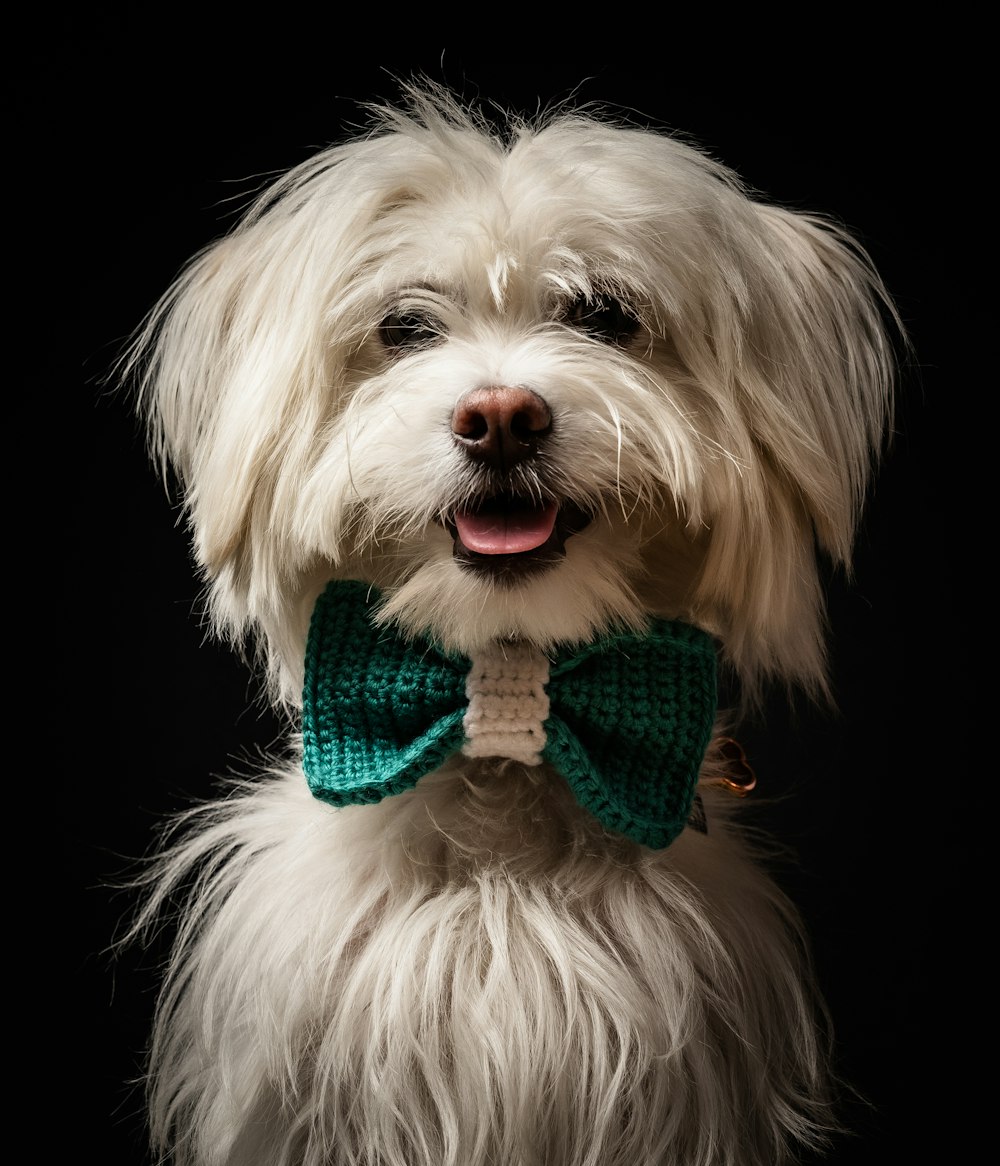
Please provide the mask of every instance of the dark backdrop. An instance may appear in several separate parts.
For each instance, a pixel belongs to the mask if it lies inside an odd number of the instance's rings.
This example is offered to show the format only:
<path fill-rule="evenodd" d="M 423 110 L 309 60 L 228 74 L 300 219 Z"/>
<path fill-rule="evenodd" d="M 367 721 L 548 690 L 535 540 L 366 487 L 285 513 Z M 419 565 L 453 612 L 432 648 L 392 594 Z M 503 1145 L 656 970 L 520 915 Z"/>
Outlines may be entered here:
<path fill-rule="evenodd" d="M 75 599 L 85 614 L 75 670 L 80 721 L 67 774 L 73 899 L 72 1013 L 81 1020 L 79 1078 L 88 1121 L 71 1142 L 108 1166 L 145 1164 L 138 1076 L 154 992 L 157 946 L 112 957 L 107 950 L 129 900 L 108 887 L 146 849 L 162 816 L 210 792 L 212 779 L 266 750 L 281 728 L 258 704 L 256 682 L 226 650 L 205 640 L 194 613 L 197 592 L 183 529 L 146 457 L 127 404 L 101 386 L 119 346 L 190 255 L 232 225 L 232 209 L 261 176 L 296 164 L 358 121 L 357 101 L 397 94 L 394 78 L 420 70 L 462 92 L 525 111 L 571 94 L 635 111 L 640 120 L 685 132 L 771 197 L 788 206 L 835 215 L 855 231 L 874 258 L 909 328 L 916 356 L 904 371 L 896 432 L 859 539 L 855 577 L 829 581 L 837 717 L 774 705 L 743 737 L 769 804 L 764 816 L 799 858 L 781 877 L 806 917 L 839 1039 L 840 1070 L 864 1097 L 846 1108 L 856 1136 L 837 1145 L 832 1162 L 958 1161 L 976 1122 L 954 1112 L 973 1083 L 965 1009 L 980 969 L 963 910 L 974 852 L 968 827 L 980 811 L 958 791 L 969 769 L 957 716 L 966 702 L 970 606 L 957 566 L 978 557 L 967 539 L 966 462 L 955 403 L 971 390 L 949 328 L 974 331 L 977 308 L 953 271 L 956 250 L 978 250 L 953 174 L 962 150 L 948 146 L 975 78 L 961 68 L 947 88 L 928 65 L 952 53 L 943 33 L 877 46 L 856 29 L 828 41 L 782 29 L 623 28 L 625 13 L 581 47 L 557 35 L 538 45 L 507 16 L 484 36 L 496 51 L 423 35 L 427 47 L 386 48 L 382 26 L 397 19 L 373 11 L 366 42 L 318 16 L 276 33 L 270 18 L 255 34 L 134 17 L 65 26 L 25 52 L 20 103 L 69 253 L 80 255 L 84 381 L 67 408 L 62 391 L 51 412 L 69 419 L 66 483 Z M 65 256 L 60 270 L 44 273 L 46 315 L 68 330 L 73 310 Z M 63 159 L 70 134 L 80 162 L 66 170 Z"/>

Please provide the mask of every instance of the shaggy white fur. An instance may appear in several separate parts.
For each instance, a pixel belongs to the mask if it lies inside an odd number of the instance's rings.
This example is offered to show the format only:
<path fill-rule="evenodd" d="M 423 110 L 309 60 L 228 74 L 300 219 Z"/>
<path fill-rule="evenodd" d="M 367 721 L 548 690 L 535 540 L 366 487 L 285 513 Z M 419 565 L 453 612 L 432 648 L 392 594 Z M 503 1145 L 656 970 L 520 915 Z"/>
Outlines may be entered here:
<path fill-rule="evenodd" d="M 750 703 L 770 680 L 827 692 L 817 549 L 847 565 L 858 514 L 891 408 L 893 307 L 863 252 L 837 226 L 757 201 L 726 168 L 680 140 L 582 113 L 560 112 L 494 129 L 438 91 L 413 89 L 407 109 L 376 109 L 370 133 L 321 153 L 269 188 L 232 233 L 197 257 L 153 312 L 123 370 L 138 383 L 156 457 L 179 481 L 217 633 L 256 646 L 275 701 L 296 721 L 311 608 L 329 579 L 363 579 L 385 594 L 379 621 L 482 660 L 508 640 L 541 653 L 662 615 L 709 630 Z M 406 794 L 336 810 L 310 797 L 292 733 L 288 760 L 185 816 L 143 880 L 149 891 L 135 927 L 139 934 L 180 894 L 179 932 L 156 1018 L 148 1081 L 154 1146 L 178 1166 L 775 1166 L 834 1127 L 823 1020 L 798 922 L 720 783 L 727 763 L 713 744 L 699 785 L 708 831 L 689 830 L 662 852 L 608 833 L 579 805 L 552 766 L 458 754 Z M 483 516 L 498 508 L 524 543 L 556 513 L 547 543 L 502 555 L 483 547 Z"/>

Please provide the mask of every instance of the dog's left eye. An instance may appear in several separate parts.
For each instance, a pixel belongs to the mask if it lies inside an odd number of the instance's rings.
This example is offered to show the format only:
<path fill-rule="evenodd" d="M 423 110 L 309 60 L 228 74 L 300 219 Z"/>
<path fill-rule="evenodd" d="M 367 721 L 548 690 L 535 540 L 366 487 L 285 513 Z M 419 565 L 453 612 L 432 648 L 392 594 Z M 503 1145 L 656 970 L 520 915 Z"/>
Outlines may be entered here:
<path fill-rule="evenodd" d="M 422 347 L 436 342 L 442 338 L 442 327 L 439 322 L 429 316 L 414 312 L 389 313 L 382 321 L 379 327 L 379 336 L 384 347 L 392 351 Z"/>
<path fill-rule="evenodd" d="M 581 297 L 567 305 L 561 318 L 564 323 L 581 330 L 605 342 L 623 345 L 637 332 L 640 326 L 639 321 L 630 309 L 618 299 L 610 295 L 604 294 L 591 298 Z"/>

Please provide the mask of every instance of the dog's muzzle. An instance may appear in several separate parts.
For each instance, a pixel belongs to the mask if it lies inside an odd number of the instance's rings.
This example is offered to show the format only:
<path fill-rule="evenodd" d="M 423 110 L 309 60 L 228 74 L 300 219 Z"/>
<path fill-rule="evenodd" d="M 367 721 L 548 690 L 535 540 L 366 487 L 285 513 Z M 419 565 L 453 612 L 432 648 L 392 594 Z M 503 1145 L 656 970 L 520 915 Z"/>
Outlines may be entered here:
<path fill-rule="evenodd" d="M 452 415 L 452 439 L 481 472 L 489 486 L 475 503 L 458 508 L 446 523 L 453 537 L 455 559 L 465 568 L 511 584 L 558 564 L 565 555 L 565 540 L 585 527 L 592 517 L 576 504 L 546 496 L 536 466 L 553 431 L 553 417 L 545 400 L 525 387 L 501 387 L 478 388 L 462 396 Z"/>

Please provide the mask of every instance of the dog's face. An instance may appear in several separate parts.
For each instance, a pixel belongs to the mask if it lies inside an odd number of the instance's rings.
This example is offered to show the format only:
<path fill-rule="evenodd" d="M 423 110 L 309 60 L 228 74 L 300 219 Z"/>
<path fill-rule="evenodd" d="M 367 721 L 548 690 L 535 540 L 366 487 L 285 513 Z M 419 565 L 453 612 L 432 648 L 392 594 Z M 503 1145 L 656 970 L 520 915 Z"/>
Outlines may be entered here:
<path fill-rule="evenodd" d="M 371 580 L 386 594 L 382 618 L 466 652 L 499 637 L 525 638 L 544 647 L 591 638 L 613 624 L 640 625 L 648 613 L 687 619 L 713 632 L 750 689 L 769 673 L 821 688 L 824 660 L 815 545 L 844 561 L 887 410 L 890 356 L 880 320 L 881 287 L 862 256 L 833 228 L 750 199 L 729 172 L 688 146 L 667 137 L 572 116 L 517 130 L 502 144 L 453 108 L 422 99 L 412 117 L 389 113 L 376 135 L 325 151 L 267 191 L 239 228 L 196 261 L 157 311 L 138 351 L 152 351 L 147 402 L 162 453 L 179 471 L 217 626 L 233 634 L 260 632 L 277 690 L 295 702 L 313 599 L 332 576 Z"/>

